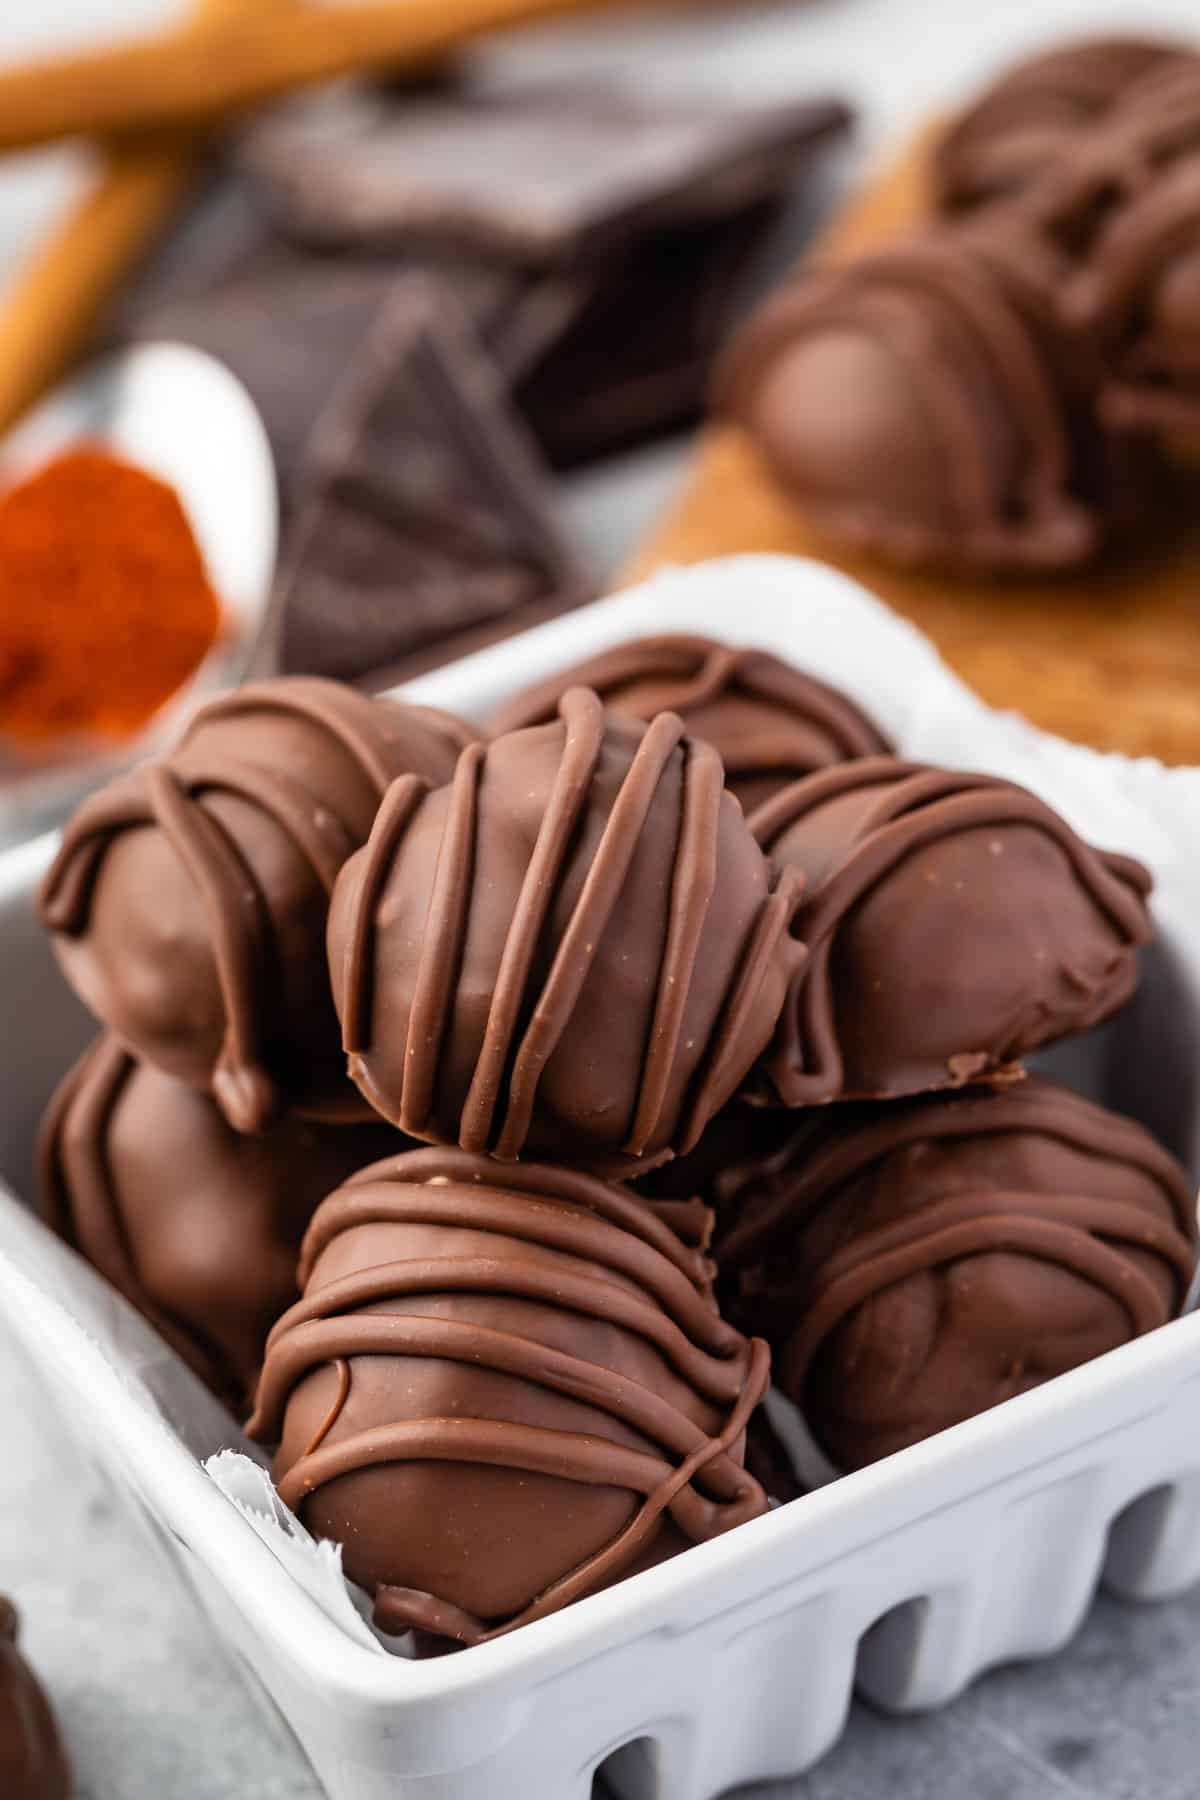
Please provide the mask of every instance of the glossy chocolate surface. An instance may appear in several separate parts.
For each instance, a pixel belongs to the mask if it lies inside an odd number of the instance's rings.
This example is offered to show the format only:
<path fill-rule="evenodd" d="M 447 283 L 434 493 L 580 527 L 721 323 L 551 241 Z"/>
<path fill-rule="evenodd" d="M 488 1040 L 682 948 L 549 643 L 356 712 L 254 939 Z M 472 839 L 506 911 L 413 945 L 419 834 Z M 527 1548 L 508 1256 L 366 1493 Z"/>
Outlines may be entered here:
<path fill-rule="evenodd" d="M 380 1627 L 471 1645 L 545 1615 L 641 1566 L 765 1512 L 767 1497 L 742 1467 L 745 1427 L 767 1384 L 767 1353 L 720 1320 L 708 1286 L 711 1267 L 695 1241 L 704 1209 L 691 1209 L 688 1241 L 627 1190 L 559 1169 L 524 1163 L 507 1168 L 460 1151 L 427 1148 L 366 1169 L 320 1207 L 306 1239 L 299 1268 L 305 1295 L 272 1332 L 251 1432 L 279 1445 L 274 1474 L 282 1497 L 315 1533 L 341 1541 L 347 1573 L 371 1592 Z"/>
<path fill-rule="evenodd" d="M 1147 900 L 1151 877 L 1134 859 L 1089 848 L 1055 811 L 1024 789 L 1000 779 L 878 757 L 844 765 L 795 784 L 752 816 L 750 827 L 771 858 L 805 877 L 805 892 L 792 929 L 809 949 L 763 1066 L 767 1089 L 789 1106 L 842 1098 L 880 1098 L 1011 1077 L 1020 1058 L 1038 1046 L 1100 1022 L 1131 996 L 1137 977 L 1136 949 L 1153 935 Z"/>
<path fill-rule="evenodd" d="M 435 790 L 414 777 L 392 785 L 366 848 L 348 862 L 336 886 L 329 924 L 330 969 L 352 1076 L 376 1110 L 414 1136 L 510 1159 L 529 1154 L 612 1174 L 651 1164 L 689 1146 L 743 1078 L 770 1036 L 800 952 L 787 932 L 799 888 L 790 870 L 777 879 L 754 844 L 712 746 L 686 737 L 680 719 L 662 713 L 647 727 L 605 713 L 595 693 L 575 688 L 562 698 L 555 721 L 468 747 L 450 784 Z"/>
<path fill-rule="evenodd" d="M 726 1221 L 717 1247 L 732 1317 L 768 1338 L 776 1355 L 776 1381 L 799 1405 L 830 1458 L 846 1470 L 876 1459 L 1023 1391 L 1166 1322 L 1179 1311 L 1192 1274 L 1196 1232 L 1192 1188 L 1182 1168 L 1143 1128 L 1044 1079 L 1032 1077 L 1000 1092 L 980 1090 L 874 1106 L 841 1107 L 793 1120 L 793 1139 L 757 1156 L 751 1147 L 719 1177 Z"/>
<path fill-rule="evenodd" d="M 489 723 L 495 734 L 552 720 L 562 694 L 573 685 L 592 688 L 611 711 L 645 721 L 666 710 L 679 715 L 693 735 L 706 739 L 721 754 L 727 785 L 748 812 L 788 783 L 821 768 L 890 748 L 879 732 L 846 696 L 767 651 L 729 646 L 699 635 L 660 635 L 631 640 L 530 686 L 500 708 Z M 731 609 L 736 606 L 736 591 L 730 591 Z"/>
<path fill-rule="evenodd" d="M 61 1085 L 44 1121 L 41 1146 L 42 1208 L 46 1220 L 132 1303 L 211 1389 L 241 1416 L 253 1393 L 268 1332 L 283 1311 L 298 1298 L 296 1263 L 303 1235 L 319 1202 L 356 1170 L 405 1144 L 386 1124 L 327 1126 L 289 1117 L 256 1137 L 234 1132 L 209 1097 L 130 1057 L 111 1036 L 94 1044 Z"/>
<path fill-rule="evenodd" d="M 41 912 L 66 975 L 87 1005 L 130 1049 L 177 1078 L 210 1091 L 237 1129 L 258 1131 L 286 1105 L 327 1117 L 363 1116 L 345 1076 L 325 964 L 324 937 L 330 892 L 343 863 L 366 839 L 389 781 L 411 772 L 433 780 L 447 779 L 470 729 L 445 715 L 368 698 L 331 682 L 294 677 L 251 685 L 213 702 L 195 716 L 177 750 L 160 762 L 142 765 L 87 800 L 74 816 L 41 890 Z"/>

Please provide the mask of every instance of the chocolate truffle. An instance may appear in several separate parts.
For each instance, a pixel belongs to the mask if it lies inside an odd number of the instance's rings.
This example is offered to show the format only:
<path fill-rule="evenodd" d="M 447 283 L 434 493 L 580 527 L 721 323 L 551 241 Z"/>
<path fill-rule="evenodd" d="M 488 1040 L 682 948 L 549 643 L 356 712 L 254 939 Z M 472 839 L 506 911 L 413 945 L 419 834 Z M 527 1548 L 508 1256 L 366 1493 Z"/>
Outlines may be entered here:
<path fill-rule="evenodd" d="M 1084 128 L 1106 118 L 1144 74 L 1191 59 L 1184 47 L 1153 39 L 1113 37 L 1076 41 L 1023 61 L 993 84 L 958 119 L 937 145 L 932 163 L 936 200 L 943 211 L 960 211 L 1026 192 L 1071 148 Z"/>
<path fill-rule="evenodd" d="M 347 857 L 365 842 L 388 782 L 410 772 L 437 782 L 448 778 L 470 729 L 445 715 L 366 697 L 328 681 L 295 677 L 252 685 L 207 705 L 195 716 L 177 750 L 162 761 L 138 767 L 86 801 L 74 816 L 42 888 L 41 910 L 63 969 L 84 1002 L 133 1051 L 182 1081 L 211 1090 L 229 1121 L 241 1131 L 261 1129 L 284 1103 L 328 1117 L 355 1111 L 355 1097 L 345 1080 L 324 957 L 324 933 L 332 884 Z"/>
<path fill-rule="evenodd" d="M 18 1649 L 19 1622 L 16 1610 L 8 1599 L 0 1595 L 0 1792 L 6 1800 L 69 1800 L 72 1779 L 55 1720 L 43 1690 Z"/>
<path fill-rule="evenodd" d="M 803 507 L 807 519 L 832 537 L 904 564 L 936 564 L 995 572 L 1050 570 L 1081 564 L 1097 551 L 1108 529 L 1107 449 L 1099 447 L 1082 353 L 1059 326 L 1054 299 L 1057 261 L 1049 246 L 1012 241 L 1007 226 L 980 236 L 929 233 L 839 268 L 813 270 L 773 299 L 736 339 L 717 378 L 717 406 L 749 431 L 781 487 Z"/>
<path fill-rule="evenodd" d="M 767 1351 L 722 1321 L 711 1298 L 708 1261 L 627 1190 L 560 1169 L 526 1163 L 507 1168 L 458 1150 L 426 1149 L 387 1160 L 361 1173 L 318 1209 L 299 1265 L 305 1295 L 272 1332 L 251 1433 L 280 1445 L 273 1470 L 281 1495 L 314 1533 L 343 1543 L 345 1572 L 372 1594 L 377 1625 L 473 1644 L 550 1613 L 632 1570 L 765 1512 L 766 1495 L 741 1466 L 747 1422 L 768 1383 Z"/>
<path fill-rule="evenodd" d="M 1176 1161 L 1138 1125 L 1036 1076 L 1009 1088 L 828 1111 L 797 1123 L 791 1151 L 730 1168 L 724 1180 L 730 1226 L 717 1247 L 736 1319 L 768 1337 L 776 1356 L 776 1382 L 797 1402 L 826 1453 L 844 1470 L 873 1461 L 1044 1381 L 1170 1320 L 1184 1301 L 1193 1270 L 1196 1232 L 1191 1185 Z"/>
<path fill-rule="evenodd" d="M 754 814 L 749 827 L 773 859 L 802 873 L 807 885 L 793 928 L 809 949 L 809 960 L 794 983 L 765 1067 L 772 1088 L 787 1106 L 840 1098 L 882 1098 L 1012 1076 L 1017 1059 L 1039 1046 L 1102 1021 L 1130 996 L 1137 978 L 1136 948 L 1152 937 L 1148 873 L 1131 858 L 1092 849 L 1046 803 L 1006 780 L 881 758 L 850 763 L 799 782 Z"/>
<path fill-rule="evenodd" d="M 511 1159 L 527 1154 L 610 1174 L 648 1166 L 688 1147 L 739 1084 L 771 1035 L 792 972 L 803 954 L 787 932 L 800 887 L 792 870 L 777 878 L 753 841 L 712 746 L 686 737 L 680 719 L 661 713 L 648 727 L 607 714 L 593 691 L 572 688 L 561 700 L 554 721 L 466 748 L 450 784 L 434 790 L 414 776 L 392 784 L 366 848 L 348 861 L 337 883 L 329 919 L 330 969 L 351 1075 L 378 1112 L 416 1137 Z"/>
<path fill-rule="evenodd" d="M 96 1042 L 61 1084 L 45 1117 L 41 1145 L 43 1211 L 47 1221 L 130 1301 L 206 1384 L 240 1413 L 252 1395 L 269 1329 L 298 1295 L 295 1264 L 304 1233 L 318 1202 L 356 1170 L 405 1143 L 385 1124 L 324 1126 L 290 1117 L 253 1138 L 233 1131 L 209 1097 L 130 1057 L 111 1036 Z"/>
<path fill-rule="evenodd" d="M 533 685 L 502 707 L 489 723 L 496 734 L 552 720 L 561 694 L 572 685 L 593 688 L 611 711 L 645 721 L 667 710 L 680 716 L 694 735 L 708 740 L 722 756 L 727 785 L 748 811 L 792 781 L 821 768 L 859 757 L 885 752 L 890 746 L 849 698 L 766 651 L 752 648 L 735 648 L 702 636 L 664 635 L 631 640 Z"/>

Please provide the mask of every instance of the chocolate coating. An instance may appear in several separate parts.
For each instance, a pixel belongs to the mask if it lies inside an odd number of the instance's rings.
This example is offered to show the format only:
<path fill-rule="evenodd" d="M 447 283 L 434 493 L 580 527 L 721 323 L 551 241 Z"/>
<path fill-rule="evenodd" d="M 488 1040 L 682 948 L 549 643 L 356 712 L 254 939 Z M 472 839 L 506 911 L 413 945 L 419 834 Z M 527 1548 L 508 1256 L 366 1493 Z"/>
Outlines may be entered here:
<path fill-rule="evenodd" d="M 748 812 L 788 783 L 821 768 L 891 748 L 863 713 L 844 695 L 764 650 L 731 647 L 703 636 L 661 635 L 631 640 L 530 686 L 500 708 L 489 723 L 496 734 L 552 720 L 562 694 L 573 685 L 593 688 L 612 712 L 646 721 L 667 710 L 684 719 L 690 733 L 711 743 L 722 757 L 727 785 Z"/>
<path fill-rule="evenodd" d="M 317 678 L 286 678 L 245 687 L 200 710 L 172 755 L 124 775 L 82 804 L 68 828 L 41 890 L 41 911 L 68 979 L 87 1005 L 134 1052 L 192 1086 L 208 1088 L 236 1129 L 259 1131 L 285 1103 L 320 1116 L 362 1115 L 344 1077 L 324 958 L 324 935 L 330 891 L 344 860 L 365 841 L 388 782 L 409 772 L 444 781 L 471 731 L 446 715 L 376 700 Z"/>
<path fill-rule="evenodd" d="M 793 873 L 775 877 L 751 838 L 713 747 L 685 737 L 681 720 L 663 713 L 647 727 L 606 714 L 596 694 L 575 688 L 562 697 L 554 722 L 467 747 L 450 784 L 432 791 L 416 777 L 392 785 L 366 848 L 349 860 L 337 883 L 329 919 L 330 968 L 351 1074 L 375 1109 L 413 1136 L 511 1159 L 526 1154 L 611 1173 L 649 1165 L 694 1142 L 707 1120 L 739 1085 L 774 1028 L 790 974 L 801 955 L 787 930 L 799 893 Z"/>
<path fill-rule="evenodd" d="M 1024 239 L 1015 247 L 1007 224 L 979 236 L 927 233 L 840 268 L 811 271 L 768 303 L 734 343 L 717 378 L 716 403 L 750 433 L 781 486 L 800 503 L 811 522 L 831 536 L 905 564 L 938 564 L 1001 572 L 1071 567 L 1093 556 L 1108 530 L 1107 451 L 1098 449 L 1082 355 L 1061 330 L 1054 300 L 1057 260 L 1049 248 Z"/>
<path fill-rule="evenodd" d="M 1192 1275 L 1196 1236 L 1192 1189 L 1181 1167 L 1143 1128 L 1036 1076 L 997 1093 L 985 1091 L 824 1112 L 795 1126 L 791 1147 L 729 1169 L 723 1179 L 729 1225 L 717 1247 L 736 1319 L 768 1337 L 776 1354 L 776 1381 L 797 1402 L 832 1461 L 847 1470 L 889 1454 L 1167 1322 L 1180 1309 Z"/>
<path fill-rule="evenodd" d="M 1082 129 L 1105 119 L 1145 74 L 1189 60 L 1192 53 L 1167 41 L 1129 37 L 1107 37 L 1074 42 L 1022 61 L 994 83 L 958 118 L 936 147 L 933 162 L 934 196 L 943 211 L 954 212 L 1022 194 L 1038 181 L 1076 141 Z"/>
<path fill-rule="evenodd" d="M 807 887 L 792 929 L 809 948 L 809 959 L 793 986 L 764 1068 L 774 1091 L 788 1106 L 839 1098 L 882 1098 L 1012 1076 L 1015 1061 L 1036 1047 L 1101 1021 L 1129 998 L 1137 978 L 1136 948 L 1152 937 L 1148 872 L 1131 858 L 1092 849 L 1049 807 L 1021 787 L 1000 779 L 882 758 L 847 764 L 800 782 L 753 815 L 750 828 L 773 859 L 802 873 Z"/>
<path fill-rule="evenodd" d="M 16 1610 L 8 1599 L 0 1595 L 0 1792 L 6 1800 L 70 1800 L 71 1774 L 54 1717 L 43 1690 L 18 1649 L 19 1622 Z"/>
<path fill-rule="evenodd" d="M 113 1037 L 99 1039 L 63 1081 L 46 1114 L 41 1141 L 42 1205 L 46 1220 L 132 1303 L 209 1387 L 240 1413 L 252 1395 L 269 1329 L 298 1295 L 296 1262 L 304 1232 L 319 1201 L 356 1170 L 404 1143 L 384 1124 L 325 1126 L 290 1117 L 254 1138 L 232 1130 L 209 1097 L 130 1057 Z"/>
<path fill-rule="evenodd" d="M 746 1423 L 767 1385 L 767 1352 L 721 1321 L 711 1298 L 708 1261 L 627 1190 L 535 1163 L 506 1168 L 460 1151 L 426 1149 L 366 1169 L 324 1203 L 313 1220 L 300 1261 L 305 1297 L 272 1332 L 251 1433 L 280 1444 L 274 1471 L 281 1495 L 315 1533 L 343 1542 L 346 1573 L 373 1593 L 377 1624 L 474 1644 L 557 1609 L 642 1565 L 763 1513 L 767 1498 L 741 1466 Z"/>

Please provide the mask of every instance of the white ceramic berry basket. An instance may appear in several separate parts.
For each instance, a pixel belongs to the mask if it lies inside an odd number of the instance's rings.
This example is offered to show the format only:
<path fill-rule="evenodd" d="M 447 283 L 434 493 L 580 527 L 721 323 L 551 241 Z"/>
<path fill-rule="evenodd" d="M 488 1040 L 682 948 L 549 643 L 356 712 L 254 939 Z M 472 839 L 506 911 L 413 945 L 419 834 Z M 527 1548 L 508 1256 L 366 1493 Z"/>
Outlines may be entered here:
<path fill-rule="evenodd" d="M 31 894 L 51 848 L 43 839 L 0 860 L 0 1178 L 0 1310 L 27 1342 L 58 1404 L 135 1502 L 225 1636 L 284 1713 L 334 1800 L 584 1800 L 598 1766 L 627 1800 L 706 1800 L 733 1785 L 801 1771 L 838 1738 L 855 1683 L 885 1708 L 908 1711 L 942 1704 L 993 1662 L 1054 1652 L 1075 1632 L 1099 1579 L 1143 1600 L 1172 1594 L 1200 1577 L 1200 1316 L 1192 1315 L 1020 1398 L 509 1637 L 430 1663 L 405 1663 L 347 1634 L 204 1473 L 201 1460 L 239 1434 L 156 1335 L 30 1215 L 30 1147 L 49 1089 L 91 1031 L 58 977 L 32 917 Z M 745 557 L 667 576 L 421 680 L 419 698 L 479 715 L 523 683 L 640 630 L 691 630 L 772 648 L 853 693 L 910 755 L 1007 774 L 1036 788 L 1097 842 L 1139 855 L 1155 869 L 1165 950 L 1149 958 L 1140 997 L 1120 1020 L 1056 1056 L 1057 1073 L 1139 1115 L 1195 1166 L 1200 1116 L 1200 774 L 1098 756 L 986 711 L 941 665 L 926 641 L 839 575 L 812 563 Z"/>

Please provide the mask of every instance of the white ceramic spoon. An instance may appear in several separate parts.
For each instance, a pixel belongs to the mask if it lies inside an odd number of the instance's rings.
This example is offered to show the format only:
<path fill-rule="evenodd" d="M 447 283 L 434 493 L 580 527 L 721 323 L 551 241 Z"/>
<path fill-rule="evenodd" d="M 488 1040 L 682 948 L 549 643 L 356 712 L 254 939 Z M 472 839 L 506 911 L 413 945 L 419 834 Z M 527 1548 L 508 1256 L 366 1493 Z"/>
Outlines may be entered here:
<path fill-rule="evenodd" d="M 0 762 L 0 843 L 25 837 L 61 819 L 85 793 L 128 763 L 149 754 L 176 735 L 185 717 L 203 697 L 238 681 L 264 618 L 275 570 L 278 529 L 278 495 L 273 456 L 261 418 L 244 387 L 222 363 L 196 349 L 173 343 L 148 343 L 102 359 L 59 388 L 0 443 L 0 490 L 78 441 L 98 443 L 171 484 L 180 496 L 224 611 L 223 635 L 193 675 L 120 750 L 45 766 Z"/>

